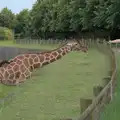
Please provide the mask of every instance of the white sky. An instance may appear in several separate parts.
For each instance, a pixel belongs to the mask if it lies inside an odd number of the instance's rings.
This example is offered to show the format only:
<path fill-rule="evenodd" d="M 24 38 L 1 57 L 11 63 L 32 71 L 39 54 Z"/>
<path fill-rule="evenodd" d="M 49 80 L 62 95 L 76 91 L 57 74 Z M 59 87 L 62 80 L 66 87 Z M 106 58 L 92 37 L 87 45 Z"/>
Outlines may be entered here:
<path fill-rule="evenodd" d="M 32 8 L 32 4 L 34 4 L 36 0 L 0 0 L 0 10 L 5 7 L 8 7 L 6 8 L 11 9 L 13 13 L 18 13 L 22 10 L 26 8 L 31 9 Z"/>

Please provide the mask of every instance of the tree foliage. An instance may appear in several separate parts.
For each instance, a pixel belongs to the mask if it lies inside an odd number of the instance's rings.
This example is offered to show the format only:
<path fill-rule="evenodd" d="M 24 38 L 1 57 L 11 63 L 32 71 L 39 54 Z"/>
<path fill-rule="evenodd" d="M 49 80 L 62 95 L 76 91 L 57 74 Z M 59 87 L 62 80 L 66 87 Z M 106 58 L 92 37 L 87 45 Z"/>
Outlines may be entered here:
<path fill-rule="evenodd" d="M 1 12 L 0 13 L 0 26 L 5 27 L 9 27 L 7 28 L 13 29 L 15 26 L 15 20 L 16 22 L 15 16 L 12 12 L 12 11 L 7 8 L 3 8 Z"/>
<path fill-rule="evenodd" d="M 114 0 L 116 1 L 110 0 L 41 0 L 37 0 L 37 1 L 33 7 L 32 12 L 31 10 L 32 24 L 33 22 L 32 27 L 35 31 L 39 33 L 52 32 L 68 32 L 72 31 L 76 32 L 85 31 L 106 30 L 110 30 L 114 27 L 116 23 L 115 16 L 120 14 L 118 12 L 119 6 L 117 2 L 119 2 L 119 0 Z M 119 21 L 117 16 L 117 22 Z"/>
<path fill-rule="evenodd" d="M 0 26 L 11 28 L 15 30 L 15 33 L 19 34 L 22 36 L 47 36 L 48 33 L 64 33 L 73 32 L 78 33 L 82 31 L 90 31 L 88 32 L 99 30 L 97 31 L 105 30 L 109 31 L 116 30 L 120 31 L 120 10 L 119 8 L 120 4 L 120 0 L 37 0 L 33 7 L 30 11 L 26 9 L 22 10 L 19 14 L 15 15 L 9 10 L 5 7 L 0 13 Z"/>
<path fill-rule="evenodd" d="M 15 32 L 16 34 L 20 34 L 21 36 L 25 36 L 26 35 L 28 31 L 29 19 L 29 13 L 28 9 L 23 9 L 20 13 L 16 15 L 16 21 Z"/>
<path fill-rule="evenodd" d="M 0 40 L 13 40 L 14 38 L 13 31 L 9 29 L 4 27 L 0 27 Z"/>

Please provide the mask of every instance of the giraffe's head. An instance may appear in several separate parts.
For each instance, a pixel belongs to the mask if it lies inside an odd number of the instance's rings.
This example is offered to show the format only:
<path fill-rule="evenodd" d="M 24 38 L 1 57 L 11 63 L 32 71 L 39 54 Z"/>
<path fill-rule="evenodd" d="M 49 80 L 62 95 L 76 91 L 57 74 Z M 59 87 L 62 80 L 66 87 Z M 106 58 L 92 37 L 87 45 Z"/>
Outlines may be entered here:
<path fill-rule="evenodd" d="M 86 46 L 83 42 L 77 41 L 71 41 L 70 43 L 69 41 L 67 45 L 71 46 L 73 52 L 74 51 L 78 51 L 87 52 L 88 50 L 87 44 Z"/>

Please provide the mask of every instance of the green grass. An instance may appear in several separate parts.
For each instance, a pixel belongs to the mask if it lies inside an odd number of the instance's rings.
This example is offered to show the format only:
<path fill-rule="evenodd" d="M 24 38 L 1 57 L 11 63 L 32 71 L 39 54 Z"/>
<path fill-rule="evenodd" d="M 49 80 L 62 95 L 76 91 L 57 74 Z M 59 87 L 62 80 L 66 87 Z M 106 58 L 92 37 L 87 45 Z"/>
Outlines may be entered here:
<path fill-rule="evenodd" d="M 116 89 L 114 94 L 114 98 L 112 102 L 108 105 L 106 106 L 104 111 L 101 115 L 101 120 L 120 120 L 120 66 L 119 68 L 120 64 L 120 53 L 116 53 L 117 65 L 117 84 Z"/>
<path fill-rule="evenodd" d="M 89 49 L 89 51 L 86 55 L 85 53 L 73 52 L 63 57 L 62 59 L 55 62 L 37 70 L 33 73 L 32 79 L 27 81 L 19 87 L 7 87 L 3 85 L 0 85 L 0 90 L 2 98 L 4 96 L 9 93 L 8 92 L 16 91 L 16 96 L 15 96 L 13 101 L 6 106 L 4 106 L 0 114 L 0 119 L 3 120 L 58 120 L 61 118 L 67 118 L 74 117 L 72 118 L 79 116 L 80 112 L 80 107 L 79 102 L 80 104 L 80 98 L 93 98 L 93 86 L 97 85 L 102 84 L 102 79 L 107 75 L 109 68 L 109 58 L 105 55 L 95 49 Z M 0 43 L 1 46 L 3 44 L 1 43 Z"/>

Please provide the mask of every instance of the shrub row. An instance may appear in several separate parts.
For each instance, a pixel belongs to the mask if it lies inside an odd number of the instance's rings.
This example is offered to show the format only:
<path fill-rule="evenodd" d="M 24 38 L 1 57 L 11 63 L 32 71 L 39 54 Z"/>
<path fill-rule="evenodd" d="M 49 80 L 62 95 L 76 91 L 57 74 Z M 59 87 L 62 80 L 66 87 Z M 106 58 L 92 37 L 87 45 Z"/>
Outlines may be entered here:
<path fill-rule="evenodd" d="M 9 29 L 4 27 L 0 27 L 0 40 L 13 40 L 14 39 L 14 35 L 12 30 Z"/>

